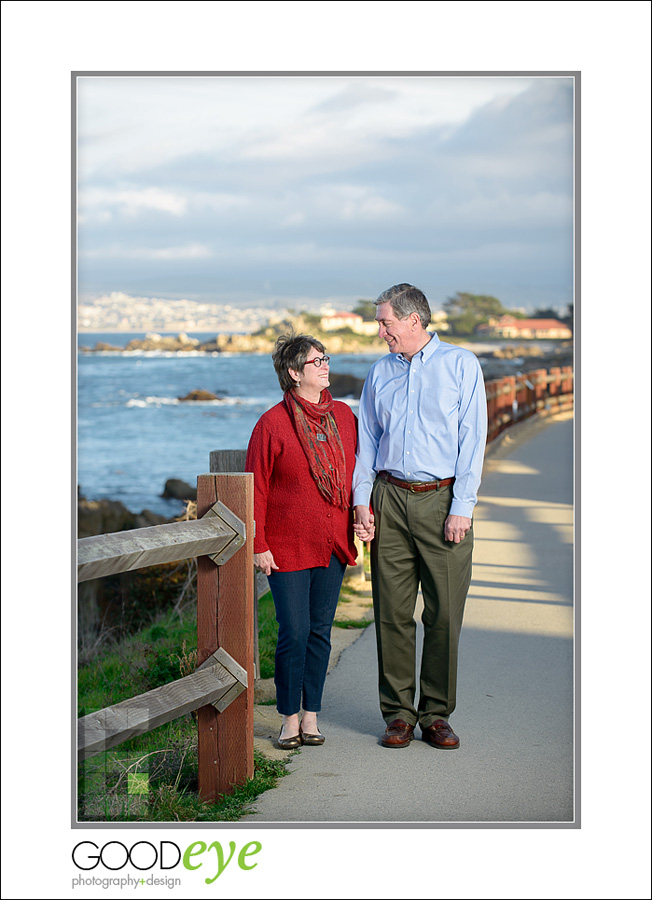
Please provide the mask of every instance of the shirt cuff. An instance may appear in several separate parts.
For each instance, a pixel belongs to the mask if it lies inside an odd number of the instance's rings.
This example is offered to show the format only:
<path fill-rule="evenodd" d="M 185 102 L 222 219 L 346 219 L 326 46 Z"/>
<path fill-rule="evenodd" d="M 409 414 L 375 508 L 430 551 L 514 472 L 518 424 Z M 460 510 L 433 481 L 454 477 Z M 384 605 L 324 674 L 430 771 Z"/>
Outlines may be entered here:
<path fill-rule="evenodd" d="M 466 502 L 454 499 L 453 500 L 450 508 L 449 515 L 463 516 L 467 518 L 472 519 L 475 504 L 472 502 Z"/>
<path fill-rule="evenodd" d="M 352 506 L 356 506 L 361 505 L 369 507 L 370 499 L 370 493 L 368 488 L 363 488 L 353 492 Z"/>

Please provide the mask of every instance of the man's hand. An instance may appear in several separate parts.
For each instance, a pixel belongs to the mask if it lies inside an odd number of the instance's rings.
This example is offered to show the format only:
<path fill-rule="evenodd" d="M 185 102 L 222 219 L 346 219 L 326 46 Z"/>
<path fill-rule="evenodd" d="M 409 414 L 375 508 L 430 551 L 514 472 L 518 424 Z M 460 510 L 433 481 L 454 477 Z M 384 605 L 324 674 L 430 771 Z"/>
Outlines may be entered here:
<path fill-rule="evenodd" d="M 368 506 L 362 505 L 357 505 L 354 509 L 354 523 L 353 528 L 355 533 L 362 541 L 367 542 L 371 541 L 374 537 L 375 531 L 374 518 Z"/>
<path fill-rule="evenodd" d="M 254 554 L 254 566 L 262 571 L 266 575 L 271 575 L 271 569 L 278 570 L 278 567 L 275 563 L 272 553 L 269 550 L 259 554 Z"/>
<path fill-rule="evenodd" d="M 471 518 L 455 515 L 449 515 L 445 521 L 444 532 L 445 540 L 457 543 L 461 542 L 470 529 L 472 522 Z"/>

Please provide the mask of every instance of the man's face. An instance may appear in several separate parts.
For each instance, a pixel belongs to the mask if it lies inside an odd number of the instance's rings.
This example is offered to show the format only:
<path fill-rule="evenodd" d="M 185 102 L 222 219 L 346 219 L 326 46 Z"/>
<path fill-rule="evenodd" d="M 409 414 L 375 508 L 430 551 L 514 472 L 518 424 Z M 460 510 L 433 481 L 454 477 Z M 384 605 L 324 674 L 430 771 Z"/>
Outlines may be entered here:
<path fill-rule="evenodd" d="M 415 324 L 414 318 L 416 314 L 412 314 L 405 319 L 398 319 L 390 302 L 384 302 L 377 307 L 376 317 L 379 327 L 379 335 L 381 339 L 385 340 L 391 353 L 403 353 L 409 357 L 414 353 L 421 337 L 422 330 L 420 326 L 420 320 Z"/>

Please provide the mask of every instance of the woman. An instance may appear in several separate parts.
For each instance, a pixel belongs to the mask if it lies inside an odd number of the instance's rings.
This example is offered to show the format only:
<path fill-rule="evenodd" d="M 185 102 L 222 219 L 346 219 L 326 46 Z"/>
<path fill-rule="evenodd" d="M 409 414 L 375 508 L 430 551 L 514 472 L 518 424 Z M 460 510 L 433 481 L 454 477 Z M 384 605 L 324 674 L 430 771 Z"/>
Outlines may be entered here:
<path fill-rule="evenodd" d="M 329 390 L 329 359 L 321 342 L 306 334 L 279 336 L 272 359 L 285 398 L 261 417 L 252 433 L 247 452 L 246 470 L 254 473 L 255 565 L 269 577 L 279 629 L 275 660 L 275 679 L 278 711 L 284 719 L 277 744 L 283 749 L 324 744 L 317 723 L 330 652 L 330 633 L 346 564 L 354 564 L 356 556 L 352 529 L 351 486 L 356 446 L 356 419 L 348 405 L 333 400 Z"/>

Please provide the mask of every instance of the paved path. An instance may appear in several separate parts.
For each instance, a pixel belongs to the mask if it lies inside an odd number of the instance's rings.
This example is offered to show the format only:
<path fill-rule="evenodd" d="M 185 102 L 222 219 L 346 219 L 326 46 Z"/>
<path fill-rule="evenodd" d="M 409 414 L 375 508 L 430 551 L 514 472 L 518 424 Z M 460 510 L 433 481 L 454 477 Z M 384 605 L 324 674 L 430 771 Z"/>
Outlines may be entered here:
<path fill-rule="evenodd" d="M 256 801 L 249 821 L 288 823 L 429 823 L 498 822 L 569 823 L 573 821 L 573 681 L 572 419 L 563 416 L 550 422 L 519 426 L 522 435 L 507 438 L 486 463 L 475 523 L 474 577 L 468 600 L 460 649 L 458 708 L 451 721 L 462 742 L 459 751 L 438 751 L 418 739 L 402 751 L 386 749 L 378 743 L 385 726 L 377 707 L 375 639 L 372 625 L 342 656 L 327 680 L 320 725 L 328 740 L 321 748 L 304 748 L 290 760 L 289 774 Z"/>

